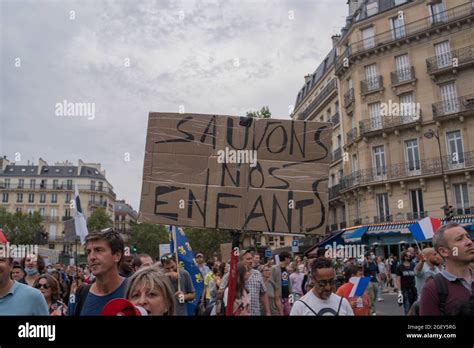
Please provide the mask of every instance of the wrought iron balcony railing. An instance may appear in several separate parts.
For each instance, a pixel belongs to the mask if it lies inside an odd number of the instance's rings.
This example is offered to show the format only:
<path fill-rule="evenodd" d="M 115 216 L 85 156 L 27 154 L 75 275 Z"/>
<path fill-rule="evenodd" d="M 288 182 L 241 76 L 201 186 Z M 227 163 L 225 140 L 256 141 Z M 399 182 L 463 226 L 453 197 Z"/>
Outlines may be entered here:
<path fill-rule="evenodd" d="M 344 108 L 346 108 L 350 106 L 355 100 L 355 96 L 354 89 L 352 88 L 345 93 L 343 99 L 344 97 Z"/>
<path fill-rule="evenodd" d="M 415 70 L 413 66 L 404 68 L 391 72 L 391 81 L 392 85 L 399 85 L 405 83 L 411 82 L 411 81 L 415 80 Z"/>
<path fill-rule="evenodd" d="M 469 95 L 456 98 L 449 99 L 439 102 L 432 104 L 433 118 L 438 119 L 447 116 L 456 116 L 462 113 L 470 113 L 474 112 L 474 94 Z"/>
<path fill-rule="evenodd" d="M 357 128 L 353 128 L 348 132 L 347 133 L 347 142 L 348 144 L 353 142 L 357 136 Z"/>
<path fill-rule="evenodd" d="M 457 68 L 474 63 L 474 44 L 460 49 L 455 50 L 439 55 L 431 57 L 426 60 L 427 69 L 428 73 L 433 74 L 448 68 Z"/>
<path fill-rule="evenodd" d="M 380 76 L 378 76 L 361 81 L 361 94 L 364 95 L 370 93 L 371 93 L 382 90 L 384 88 L 383 85 L 383 76 L 378 75 Z"/>
<path fill-rule="evenodd" d="M 402 126 L 419 122 L 421 122 L 421 112 L 418 116 L 415 112 L 411 115 L 395 116 L 381 116 L 360 121 L 359 124 L 360 131 L 360 135 L 363 136 L 369 133 L 378 131 L 379 130 L 381 131 Z"/>
<path fill-rule="evenodd" d="M 474 151 L 457 153 L 457 159 L 454 155 L 443 156 L 441 161 L 439 157 L 409 162 L 404 162 L 387 166 L 363 169 L 354 172 L 344 177 L 342 181 L 343 189 L 347 189 L 359 185 L 365 185 L 370 183 L 387 181 L 426 175 L 441 174 L 443 168 L 445 172 L 474 167 Z"/>
<path fill-rule="evenodd" d="M 333 150 L 332 156 L 332 160 L 333 162 L 336 161 L 340 160 L 342 157 L 342 149 L 340 146 L 339 148 L 334 151 Z"/>
<path fill-rule="evenodd" d="M 337 89 L 337 81 L 334 77 L 323 89 L 308 106 L 305 110 L 300 113 L 299 112 L 298 119 L 300 120 L 304 120 L 308 118 L 313 111 L 317 109 L 328 96 Z"/>

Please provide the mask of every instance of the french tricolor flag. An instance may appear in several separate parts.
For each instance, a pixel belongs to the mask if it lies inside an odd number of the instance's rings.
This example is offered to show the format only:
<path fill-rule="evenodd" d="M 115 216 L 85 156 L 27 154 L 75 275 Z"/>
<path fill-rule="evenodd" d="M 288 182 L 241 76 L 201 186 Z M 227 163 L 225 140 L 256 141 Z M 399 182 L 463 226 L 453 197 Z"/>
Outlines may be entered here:
<path fill-rule="evenodd" d="M 0 244 L 5 244 L 5 246 L 8 242 L 4 234 L 2 229 L 0 227 Z"/>
<path fill-rule="evenodd" d="M 353 286 L 349 294 L 349 298 L 362 296 L 367 288 L 370 280 L 370 277 L 351 277 L 349 281 Z"/>
<path fill-rule="evenodd" d="M 439 219 L 427 217 L 409 226 L 409 229 L 416 241 L 424 241 L 430 239 L 434 236 L 435 231 L 441 226 L 441 222 Z"/>

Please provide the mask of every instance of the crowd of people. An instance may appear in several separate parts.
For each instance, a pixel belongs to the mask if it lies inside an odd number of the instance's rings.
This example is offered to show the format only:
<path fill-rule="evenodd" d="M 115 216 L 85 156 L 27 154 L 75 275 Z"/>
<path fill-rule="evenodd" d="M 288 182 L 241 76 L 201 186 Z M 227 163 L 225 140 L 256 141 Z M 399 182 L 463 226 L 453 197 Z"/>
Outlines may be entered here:
<path fill-rule="evenodd" d="M 411 247 L 403 251 L 399 257 L 391 255 L 385 259 L 370 252 L 358 259 L 335 260 L 324 256 L 324 249 L 317 257 L 309 258 L 282 252 L 274 259 L 261 260 L 260 255 L 249 249 L 240 251 L 233 291 L 234 303 L 229 304 L 230 263 L 213 258 L 206 262 L 203 253 L 196 254 L 195 260 L 205 285 L 195 315 L 219 316 L 230 312 L 236 316 L 338 315 L 363 316 L 376 315 L 376 303 L 383 301 L 383 294 L 390 290 L 398 294 L 397 303 L 403 307 L 405 315 L 473 315 L 474 311 L 474 245 L 467 232 L 454 222 L 438 229 L 433 239 L 433 247 L 420 250 Z M 118 232 L 109 229 L 88 235 L 86 240 L 87 266 L 54 264 L 46 266 L 40 255 L 31 255 L 16 261 L 10 258 L 0 258 L 0 315 L 12 315 L 91 316 L 100 315 L 110 300 L 122 298 L 143 309 L 148 315 L 189 316 L 187 305 L 197 297 L 190 274 L 178 265 L 174 254 L 168 254 L 155 261 L 147 254 L 124 256 L 124 241 Z M 364 293 L 355 296 L 351 279 L 355 277 L 370 277 L 369 283 Z"/>

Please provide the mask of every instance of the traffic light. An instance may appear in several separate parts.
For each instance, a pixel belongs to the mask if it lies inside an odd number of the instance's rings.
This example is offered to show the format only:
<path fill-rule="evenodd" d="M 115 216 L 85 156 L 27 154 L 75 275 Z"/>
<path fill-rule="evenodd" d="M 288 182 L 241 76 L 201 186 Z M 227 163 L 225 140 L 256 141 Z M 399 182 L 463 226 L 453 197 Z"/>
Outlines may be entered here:
<path fill-rule="evenodd" d="M 138 249 L 136 245 L 133 245 L 132 248 L 132 253 L 135 254 L 138 252 Z"/>

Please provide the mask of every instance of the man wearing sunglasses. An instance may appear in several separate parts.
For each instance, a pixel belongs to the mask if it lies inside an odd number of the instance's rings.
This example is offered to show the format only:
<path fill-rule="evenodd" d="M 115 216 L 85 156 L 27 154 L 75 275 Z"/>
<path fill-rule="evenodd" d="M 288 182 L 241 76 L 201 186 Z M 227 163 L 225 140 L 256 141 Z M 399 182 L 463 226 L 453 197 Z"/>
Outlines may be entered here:
<path fill-rule="evenodd" d="M 44 298 L 40 291 L 34 288 L 14 280 L 10 277 L 13 267 L 13 259 L 11 258 L 0 257 L 0 315 L 17 315 L 28 316 L 37 315 L 48 316 L 49 314 L 48 307 Z"/>
<path fill-rule="evenodd" d="M 353 311 L 348 301 L 344 298 L 335 294 L 336 274 L 330 259 L 322 257 L 314 260 L 311 266 L 311 276 L 314 286 L 311 290 L 298 300 L 294 302 L 290 315 L 295 316 L 327 316 L 354 315 Z"/>

